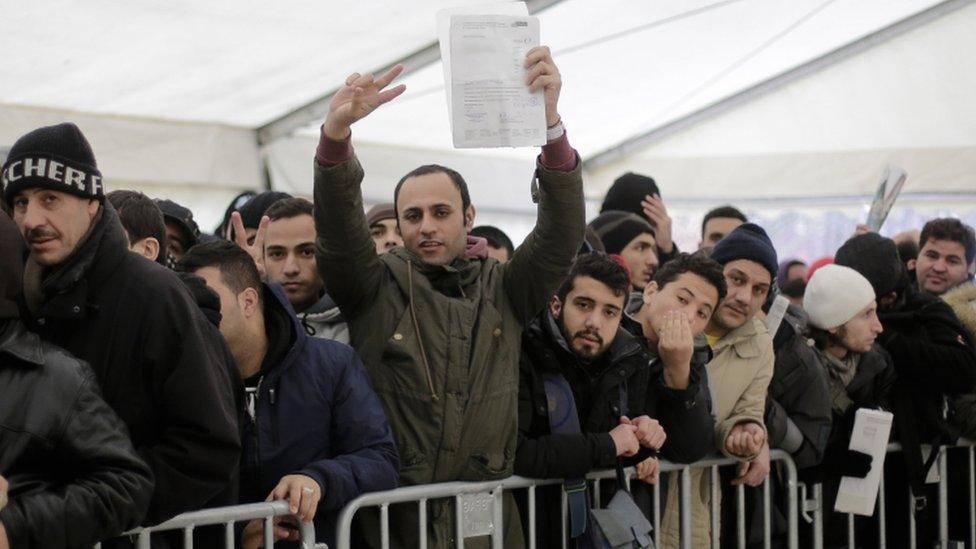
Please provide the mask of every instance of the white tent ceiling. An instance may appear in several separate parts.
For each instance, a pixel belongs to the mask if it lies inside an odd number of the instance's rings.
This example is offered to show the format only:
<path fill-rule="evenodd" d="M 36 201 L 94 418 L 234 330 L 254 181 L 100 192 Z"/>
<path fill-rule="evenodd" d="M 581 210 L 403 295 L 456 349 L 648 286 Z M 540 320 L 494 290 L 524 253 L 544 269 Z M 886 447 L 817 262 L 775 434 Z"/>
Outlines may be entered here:
<path fill-rule="evenodd" d="M 565 80 L 561 108 L 573 143 L 587 160 L 587 194 L 596 199 L 617 174 L 632 169 L 655 175 L 677 207 L 695 207 L 720 197 L 834 197 L 867 194 L 885 161 L 900 161 L 910 172 L 912 189 L 930 194 L 960 193 L 973 200 L 972 174 L 976 165 L 976 110 L 971 99 L 976 88 L 976 8 L 966 1 L 904 0 L 564 0 L 529 3 L 540 11 L 543 41 L 552 47 Z M 0 79 L 0 147 L 38 125 L 69 119 L 77 121 L 91 138 L 109 187 L 133 187 L 185 201 L 209 227 L 235 192 L 264 184 L 262 157 L 275 187 L 307 194 L 311 188 L 311 161 L 321 105 L 308 116 L 296 110 L 335 88 L 349 72 L 376 69 L 408 57 L 407 93 L 354 128 L 356 143 L 367 170 L 366 197 L 373 200 L 387 199 L 398 176 L 419 163 L 439 162 L 462 168 L 481 211 L 527 229 L 533 213 L 527 190 L 534 150 L 452 150 L 439 62 L 421 66 L 411 54 L 434 44 L 436 10 L 485 0 L 236 1 L 40 0 L 30 3 L 0 0 L 5 25 L 0 40 L 4 69 Z M 255 130 L 290 114 L 295 132 L 259 146 Z M 776 79 L 807 64 L 816 68 L 790 79 Z M 867 46 L 843 56 L 837 50 L 860 42 Z"/>

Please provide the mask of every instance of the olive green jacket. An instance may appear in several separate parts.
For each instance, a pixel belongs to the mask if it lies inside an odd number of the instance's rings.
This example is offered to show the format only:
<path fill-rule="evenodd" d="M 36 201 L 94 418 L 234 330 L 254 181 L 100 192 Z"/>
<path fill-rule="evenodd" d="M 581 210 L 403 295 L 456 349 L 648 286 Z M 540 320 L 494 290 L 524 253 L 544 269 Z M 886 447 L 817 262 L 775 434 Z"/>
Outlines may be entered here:
<path fill-rule="evenodd" d="M 580 166 L 571 172 L 556 172 L 537 166 L 541 194 L 536 227 L 506 265 L 493 260 L 457 260 L 450 266 L 427 265 L 416 255 L 400 247 L 378 257 L 366 224 L 360 188 L 364 173 L 356 157 L 328 168 L 315 162 L 315 217 L 317 233 L 317 264 L 327 288 L 349 322 L 351 342 L 361 356 L 385 408 L 401 457 L 401 480 L 405 485 L 460 480 L 484 480 L 511 476 L 516 444 L 519 348 L 522 329 L 543 308 L 565 276 L 582 242 L 585 222 Z"/>

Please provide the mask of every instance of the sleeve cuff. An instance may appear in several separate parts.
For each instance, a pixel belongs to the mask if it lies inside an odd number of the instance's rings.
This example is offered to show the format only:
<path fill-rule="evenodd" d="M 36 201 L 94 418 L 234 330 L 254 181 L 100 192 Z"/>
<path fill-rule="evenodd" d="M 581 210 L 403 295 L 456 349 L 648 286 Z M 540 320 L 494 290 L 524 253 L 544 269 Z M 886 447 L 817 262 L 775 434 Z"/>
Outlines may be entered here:
<path fill-rule="evenodd" d="M 326 136 L 322 128 L 320 128 L 320 140 L 316 150 L 315 157 L 318 163 L 325 167 L 331 167 L 346 161 L 352 157 L 353 153 L 353 148 L 351 144 L 351 132 L 349 137 L 343 140 L 334 140 Z"/>
<path fill-rule="evenodd" d="M 577 163 L 577 155 L 575 150 L 571 146 L 568 141 L 567 133 L 564 131 L 560 137 L 543 145 L 540 161 L 543 167 L 552 171 L 569 172 L 575 170 Z"/>
<path fill-rule="evenodd" d="M 787 418 L 786 423 L 786 433 L 779 446 L 784 450 L 791 454 L 792 454 L 799 450 L 803 443 L 804 438 L 802 433 L 797 426 L 791 419 Z"/>

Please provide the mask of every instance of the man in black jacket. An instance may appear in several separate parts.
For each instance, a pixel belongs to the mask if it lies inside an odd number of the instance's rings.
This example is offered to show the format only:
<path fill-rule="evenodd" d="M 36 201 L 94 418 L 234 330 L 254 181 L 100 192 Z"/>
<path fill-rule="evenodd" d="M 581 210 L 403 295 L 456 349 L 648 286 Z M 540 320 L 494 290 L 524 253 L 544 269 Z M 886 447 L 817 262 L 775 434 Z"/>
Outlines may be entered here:
<path fill-rule="evenodd" d="M 13 208 L 14 218 L 31 249 L 24 275 L 24 306 L 30 330 L 91 364 L 106 401 L 127 425 L 135 448 L 152 469 L 156 486 L 145 523 L 155 524 L 179 513 L 219 503 L 212 500 L 235 483 L 240 446 L 232 380 L 236 375 L 219 332 L 209 323 L 175 273 L 126 249 L 124 232 L 114 209 L 105 201 L 101 178 L 90 145 L 75 124 L 62 124 L 32 131 L 16 141 L 4 166 L 5 200 Z"/>
<path fill-rule="evenodd" d="M 92 372 L 85 364 L 26 330 L 20 321 L 16 299 L 20 295 L 24 246 L 16 226 L 5 213 L 0 212 L 0 469 L 8 480 L 0 482 L 0 549 L 86 547 L 138 525 L 148 507 L 153 487 L 151 472 L 133 448 L 122 422 L 101 397 Z"/>
<path fill-rule="evenodd" d="M 711 446 L 714 427 L 703 382 L 704 360 L 693 363 L 693 334 L 700 333 L 725 290 L 720 267 L 707 259 L 680 255 L 645 289 L 646 303 L 640 320 L 648 341 L 634 336 L 621 326 L 630 277 L 620 265 L 601 253 L 579 256 L 568 277 L 552 299 L 549 309 L 532 322 L 523 336 L 519 397 L 519 440 L 515 464 L 516 474 L 539 478 L 579 478 L 592 470 L 613 466 L 619 457 L 624 465 L 637 465 L 640 479 L 656 483 L 658 450 L 671 461 L 691 462 L 703 457 Z M 560 374 L 569 383 L 579 418 L 580 433 L 552 432 L 544 378 L 551 373 Z M 559 512 L 538 512 L 540 547 L 559 541 Z M 543 490 L 539 509 L 559 509 L 557 491 Z M 705 275 L 694 270 L 706 266 Z"/>

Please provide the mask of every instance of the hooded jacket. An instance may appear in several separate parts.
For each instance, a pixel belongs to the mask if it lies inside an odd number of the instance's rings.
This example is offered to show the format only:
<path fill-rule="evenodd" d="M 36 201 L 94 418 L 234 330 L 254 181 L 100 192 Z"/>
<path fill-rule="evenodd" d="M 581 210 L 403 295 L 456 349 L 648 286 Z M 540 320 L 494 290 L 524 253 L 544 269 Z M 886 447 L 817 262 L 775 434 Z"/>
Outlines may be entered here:
<path fill-rule="evenodd" d="M 379 401 L 371 386 L 361 362 L 353 349 L 339 342 L 309 337 L 301 326 L 286 297 L 278 285 L 264 285 L 264 322 L 269 337 L 287 339 L 285 355 L 260 373 L 254 419 L 245 422 L 241 463 L 241 502 L 263 502 L 284 475 L 292 474 L 305 475 L 317 480 L 323 495 L 315 520 L 317 540 L 334 545 L 335 521 L 339 511 L 345 504 L 365 492 L 394 489 L 397 485 L 398 458 L 391 433 Z"/>
<path fill-rule="evenodd" d="M 327 292 L 316 303 L 302 313 L 298 313 L 297 316 L 305 332 L 310 336 L 316 338 L 331 340 L 346 344 L 350 344 L 349 330 L 348 325 L 338 306 Z"/>
<path fill-rule="evenodd" d="M 976 341 L 976 285 L 970 282 L 965 282 L 945 294 L 941 297 L 952 309 L 958 320 L 967 331 L 971 340 Z M 972 440 L 976 439 L 976 393 L 971 391 L 964 394 L 953 397 L 951 403 L 952 423 L 958 429 L 963 437 Z"/>
<path fill-rule="evenodd" d="M 535 478 L 579 478 L 594 470 L 613 467 L 616 461 L 616 447 L 608 432 L 619 424 L 619 417 L 624 414 L 631 418 L 647 415 L 659 421 L 668 437 L 661 451 L 663 457 L 673 462 L 690 463 L 704 457 L 712 447 L 711 434 L 714 427 L 703 377 L 705 361 L 698 352 L 694 356 L 688 389 L 679 390 L 666 387 L 663 378 L 663 364 L 650 357 L 642 342 L 621 326 L 603 357 L 590 364 L 583 364 L 569 347 L 550 313 L 545 311 L 531 323 L 524 333 L 520 369 L 519 410 L 519 441 L 515 465 L 515 474 Z M 572 388 L 582 433 L 577 435 L 551 433 L 543 375 L 549 371 L 561 373 Z M 537 547 L 557 546 L 561 539 L 559 532 L 561 485 L 539 488 L 537 504 Z M 620 459 L 624 466 L 634 465 L 653 455 L 653 451 L 643 448 L 636 456 Z M 620 405 L 620 385 L 625 388 L 627 399 L 626 411 Z M 527 501 L 520 501 L 523 517 L 528 516 Z"/>
<path fill-rule="evenodd" d="M 237 378 L 221 335 L 206 319 L 177 275 L 160 265 L 127 250 L 123 230 L 115 210 L 106 201 L 88 233 L 65 262 L 54 269 L 43 269 L 29 258 L 24 280 L 26 309 L 30 311 L 29 327 L 45 340 L 58 345 L 90 364 L 106 401 L 128 426 L 134 446 L 153 471 L 156 486 L 145 524 L 154 524 L 180 513 L 217 503 L 211 500 L 236 482 L 240 445 L 232 379 Z"/>
<path fill-rule="evenodd" d="M 457 259 L 450 265 L 430 265 L 403 247 L 378 256 L 365 221 L 360 186 L 364 174 L 356 156 L 330 167 L 315 162 L 315 214 L 317 233 L 317 263 L 327 288 L 348 320 L 352 344 L 360 354 L 386 412 L 401 458 L 400 482 L 407 485 L 449 481 L 502 479 L 512 474 L 516 448 L 519 350 L 522 329 L 544 306 L 566 274 L 582 241 L 584 222 L 581 170 L 578 162 L 573 172 L 552 171 L 538 164 L 540 199 L 537 225 L 506 265 L 490 259 Z M 430 515 L 430 542 L 433 547 L 448 544 L 453 537 L 453 505 L 434 503 Z M 416 536 L 416 526 L 405 509 L 403 523 L 394 520 L 393 530 L 409 547 Z"/>

